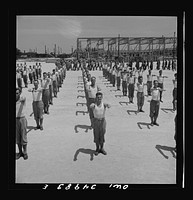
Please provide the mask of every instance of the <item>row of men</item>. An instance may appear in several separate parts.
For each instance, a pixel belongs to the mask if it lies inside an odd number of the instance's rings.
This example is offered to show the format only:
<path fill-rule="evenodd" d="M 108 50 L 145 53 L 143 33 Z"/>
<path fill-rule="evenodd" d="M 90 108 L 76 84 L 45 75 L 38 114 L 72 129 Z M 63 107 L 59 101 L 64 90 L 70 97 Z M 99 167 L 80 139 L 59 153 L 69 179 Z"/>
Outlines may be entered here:
<path fill-rule="evenodd" d="M 96 85 L 96 79 L 95 77 L 91 77 L 91 75 L 87 69 L 83 68 L 82 71 L 85 93 L 87 104 L 91 125 L 93 129 L 94 135 L 94 141 L 96 144 L 96 154 L 97 156 L 99 152 L 101 152 L 106 155 L 106 151 L 104 151 L 103 147 L 105 142 L 104 135 L 106 131 L 106 127 L 105 112 L 106 108 L 111 108 L 110 104 L 102 103 L 101 104 L 103 95 L 100 87 Z M 150 102 L 150 111 L 149 116 L 151 120 L 150 125 L 153 126 L 155 125 L 158 126 L 157 119 L 159 114 L 160 102 L 160 93 L 165 90 L 159 86 L 158 80 L 154 80 L 153 85 L 150 89 L 150 93 L 152 98 Z M 144 102 L 143 81 L 143 77 L 139 75 L 137 85 L 138 90 L 137 93 L 137 98 L 138 112 L 144 112 L 142 109 Z M 174 103 L 176 108 L 177 100 L 177 98 Z M 176 134 L 175 132 L 174 138 L 176 141 Z M 176 124 L 176 116 L 175 118 L 175 126 Z M 102 150 L 99 149 L 100 145 L 102 149 Z"/>
<path fill-rule="evenodd" d="M 110 65 L 111 65 L 114 63 L 115 66 L 120 67 L 124 66 L 124 68 L 128 68 L 132 69 L 133 67 L 137 69 L 138 70 L 142 69 L 145 70 L 147 69 L 154 70 L 153 61 L 146 61 L 138 62 L 140 61 L 134 62 L 131 61 L 127 62 L 120 62 L 112 60 L 107 61 L 91 60 L 86 59 L 84 60 L 78 60 L 70 61 L 66 61 L 67 70 L 71 70 L 76 71 L 80 70 L 82 68 L 82 64 L 85 63 L 86 67 L 89 71 L 99 70 L 103 70 L 102 69 L 105 64 Z M 162 61 L 162 65 L 160 60 L 157 60 L 155 69 L 158 70 L 162 69 L 163 70 L 168 70 L 173 69 L 171 70 L 175 71 L 177 70 L 176 61 L 174 60 L 166 60 Z"/>
<path fill-rule="evenodd" d="M 43 78 L 36 79 L 33 81 L 34 87 L 30 89 L 27 91 L 32 93 L 33 102 L 32 100 L 32 106 L 34 118 L 35 122 L 36 120 L 36 125 L 35 130 L 39 129 L 43 131 L 43 114 L 49 114 L 49 104 L 53 104 L 53 98 L 52 94 L 54 94 L 54 97 L 57 97 L 57 93 L 59 92 L 59 88 L 62 87 L 63 81 L 65 79 L 66 75 L 66 70 L 63 66 L 60 68 L 61 74 L 62 75 L 58 75 L 55 70 L 59 70 L 57 66 L 56 69 L 53 69 L 53 73 L 48 72 L 43 72 Z M 22 96 L 21 97 L 22 92 L 22 88 L 20 87 L 16 87 L 16 144 L 18 145 L 19 153 L 16 154 L 16 159 L 23 157 L 25 160 L 28 159 L 27 148 L 27 122 L 25 108 L 26 110 L 26 97 Z"/>
<path fill-rule="evenodd" d="M 127 92 L 129 99 L 129 103 L 133 103 L 135 85 L 137 77 L 142 77 L 142 81 L 143 79 L 143 74 L 144 70 L 142 69 L 138 70 L 134 68 L 130 69 L 129 68 L 125 69 L 120 67 L 120 68 L 113 66 L 104 65 L 103 72 L 103 77 L 105 77 L 110 83 L 113 87 L 117 86 L 117 90 L 120 90 L 120 87 L 122 83 L 122 88 L 123 96 L 127 96 Z M 159 69 L 159 75 L 152 75 L 151 70 L 149 70 L 147 76 L 147 83 L 145 84 L 142 83 L 138 91 L 142 92 L 143 91 L 144 93 L 144 87 L 146 84 L 147 88 L 147 95 L 151 96 L 151 91 L 153 79 L 153 76 L 157 77 L 158 85 L 159 87 L 163 89 L 164 87 L 164 78 L 168 78 L 168 77 L 163 75 L 163 71 Z M 173 82 L 174 88 L 172 92 L 173 96 L 172 105 L 173 103 L 173 108 L 175 111 L 176 107 L 174 102 L 177 100 L 177 73 L 175 73 Z M 160 91 L 160 101 L 163 102 L 162 99 L 162 91 Z"/>

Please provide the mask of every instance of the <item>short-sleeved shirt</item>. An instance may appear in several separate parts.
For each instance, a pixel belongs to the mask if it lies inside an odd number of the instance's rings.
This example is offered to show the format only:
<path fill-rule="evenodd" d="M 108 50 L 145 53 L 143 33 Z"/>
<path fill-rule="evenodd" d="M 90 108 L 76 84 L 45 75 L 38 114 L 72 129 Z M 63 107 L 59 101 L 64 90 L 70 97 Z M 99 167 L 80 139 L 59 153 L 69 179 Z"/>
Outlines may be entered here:
<path fill-rule="evenodd" d="M 130 77 L 129 75 L 128 82 L 130 84 L 134 84 L 135 82 L 135 76 Z"/>
<path fill-rule="evenodd" d="M 103 102 L 98 106 L 96 105 L 98 104 L 93 104 L 95 103 L 91 104 L 91 108 L 93 108 L 94 119 L 95 118 L 100 119 L 105 118 L 105 111 L 106 109 Z"/>
<path fill-rule="evenodd" d="M 127 81 L 127 76 L 128 76 L 126 72 L 125 74 L 123 74 L 122 80 L 125 81 Z"/>
<path fill-rule="evenodd" d="M 151 91 L 152 95 L 152 100 L 156 100 L 156 101 L 160 100 L 160 88 L 159 87 L 157 88 L 152 88 L 152 93 Z"/>
<path fill-rule="evenodd" d="M 152 81 L 152 75 L 149 75 L 148 73 L 147 77 L 147 81 Z"/>
<path fill-rule="evenodd" d="M 138 92 L 144 92 L 144 83 L 141 83 L 140 85 L 139 81 L 137 84 Z"/>
<path fill-rule="evenodd" d="M 26 108 L 26 98 L 22 96 L 20 96 L 20 98 L 16 103 L 16 118 L 23 117 L 25 116 Z"/>
<path fill-rule="evenodd" d="M 91 98 L 96 98 L 96 94 L 98 91 L 98 90 L 97 86 L 93 87 L 90 85 L 88 88 L 88 97 Z"/>
<path fill-rule="evenodd" d="M 41 101 L 42 99 L 42 88 L 38 88 L 37 90 L 34 88 L 33 87 L 32 93 L 33 101 Z"/>
<path fill-rule="evenodd" d="M 49 89 L 49 87 L 50 79 L 48 77 L 47 79 L 43 79 L 41 83 L 42 88 L 45 89 Z"/>
<path fill-rule="evenodd" d="M 177 88 L 177 80 L 173 80 L 174 86 L 174 88 Z"/>
<path fill-rule="evenodd" d="M 162 76 L 157 76 L 158 83 L 163 83 L 164 79 L 164 77 Z"/>

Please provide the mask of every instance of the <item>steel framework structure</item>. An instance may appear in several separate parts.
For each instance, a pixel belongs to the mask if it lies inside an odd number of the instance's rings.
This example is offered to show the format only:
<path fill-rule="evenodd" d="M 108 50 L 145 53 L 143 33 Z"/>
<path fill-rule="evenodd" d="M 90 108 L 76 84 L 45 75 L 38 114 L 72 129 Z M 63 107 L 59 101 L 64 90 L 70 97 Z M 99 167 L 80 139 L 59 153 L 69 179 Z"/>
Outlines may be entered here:
<path fill-rule="evenodd" d="M 172 37 L 128 37 L 103 37 L 77 38 L 77 47 L 73 55 L 77 57 L 77 59 L 82 58 L 96 58 L 94 59 L 102 58 L 111 59 L 118 58 L 122 58 L 127 61 L 132 60 L 148 60 L 167 59 L 176 59 L 177 51 L 177 37 Z"/>

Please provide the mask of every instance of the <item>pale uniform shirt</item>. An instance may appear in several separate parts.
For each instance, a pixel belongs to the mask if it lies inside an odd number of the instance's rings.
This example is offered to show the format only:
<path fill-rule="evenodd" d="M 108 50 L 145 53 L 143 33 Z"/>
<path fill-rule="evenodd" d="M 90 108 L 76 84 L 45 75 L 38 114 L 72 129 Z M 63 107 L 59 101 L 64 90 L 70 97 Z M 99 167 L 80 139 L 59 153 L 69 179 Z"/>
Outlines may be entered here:
<path fill-rule="evenodd" d="M 57 81 L 57 75 L 56 74 L 52 74 L 52 79 L 53 81 Z"/>
<path fill-rule="evenodd" d="M 91 81 L 86 81 L 86 85 L 85 86 L 87 90 L 88 90 L 91 84 Z"/>
<path fill-rule="evenodd" d="M 41 83 L 41 85 L 42 89 L 49 89 L 50 79 L 48 78 L 44 79 L 43 79 Z"/>
<path fill-rule="evenodd" d="M 25 116 L 26 108 L 26 98 L 21 96 L 20 95 L 20 99 L 16 102 L 16 117 L 24 117 Z"/>
<path fill-rule="evenodd" d="M 93 109 L 94 118 L 100 119 L 105 118 L 105 110 L 106 110 L 104 105 L 103 102 L 101 104 L 97 106 L 98 105 L 94 104 L 92 105 Z"/>
<path fill-rule="evenodd" d="M 174 87 L 175 88 L 177 88 L 177 80 L 174 79 L 173 81 Z"/>
<path fill-rule="evenodd" d="M 23 75 L 27 75 L 28 74 L 28 70 L 27 69 L 23 71 Z"/>
<path fill-rule="evenodd" d="M 119 70 L 120 71 L 117 70 L 115 74 L 117 78 L 118 77 L 121 77 L 121 71 Z"/>
<path fill-rule="evenodd" d="M 88 97 L 91 98 L 96 98 L 96 93 L 98 92 L 98 88 L 95 84 L 95 87 L 89 86 L 88 91 Z"/>
<path fill-rule="evenodd" d="M 123 74 L 122 80 L 124 81 L 128 81 L 127 80 L 128 75 L 127 74 Z"/>
<path fill-rule="evenodd" d="M 135 76 L 130 77 L 129 75 L 128 80 L 129 85 L 130 84 L 134 84 L 135 82 Z"/>
<path fill-rule="evenodd" d="M 157 76 L 158 83 L 163 83 L 164 79 L 163 75 L 159 76 Z"/>
<path fill-rule="evenodd" d="M 159 101 L 160 99 L 160 88 L 152 88 L 152 93 L 151 91 L 152 95 L 152 100 L 154 100 Z"/>
<path fill-rule="evenodd" d="M 144 83 L 141 83 L 141 85 L 138 81 L 137 86 L 138 92 L 144 92 Z"/>
<path fill-rule="evenodd" d="M 32 95 L 33 101 L 41 101 L 42 99 L 42 88 L 40 88 L 38 87 L 37 89 L 33 88 L 32 91 Z"/>
<path fill-rule="evenodd" d="M 148 73 L 147 77 L 147 81 L 152 81 L 152 75 L 149 75 Z"/>

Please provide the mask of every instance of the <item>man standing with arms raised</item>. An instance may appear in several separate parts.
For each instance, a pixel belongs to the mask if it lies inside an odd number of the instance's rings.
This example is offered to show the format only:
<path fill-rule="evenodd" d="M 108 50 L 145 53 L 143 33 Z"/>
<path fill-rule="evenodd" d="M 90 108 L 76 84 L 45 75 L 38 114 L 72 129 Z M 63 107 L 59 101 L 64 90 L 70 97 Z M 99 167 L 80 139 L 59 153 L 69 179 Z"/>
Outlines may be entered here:
<path fill-rule="evenodd" d="M 50 96 L 49 87 L 50 80 L 47 76 L 47 74 L 45 71 L 43 74 L 43 80 L 41 80 L 41 86 L 43 90 L 42 95 L 42 100 L 44 104 L 44 113 L 49 114 L 49 100 Z"/>
<path fill-rule="evenodd" d="M 110 108 L 111 106 L 108 104 L 102 102 L 102 99 L 103 95 L 101 92 L 97 92 L 96 95 L 96 102 L 91 104 L 90 107 L 92 109 L 94 118 L 93 119 L 93 127 L 94 137 L 94 141 L 96 144 L 96 148 L 95 155 L 98 155 L 100 152 L 105 155 L 108 153 L 104 150 L 104 144 L 105 140 L 104 135 L 106 131 L 106 125 L 105 114 L 106 108 Z"/>
<path fill-rule="evenodd" d="M 88 95 L 88 99 L 89 115 L 91 123 L 91 128 L 93 124 L 93 119 L 94 117 L 92 109 L 90 109 L 90 105 L 93 103 L 95 103 L 96 93 L 101 90 L 100 89 L 97 85 L 96 87 L 96 79 L 93 75 L 93 77 L 91 77 L 91 84 L 88 86 L 87 91 Z"/>

